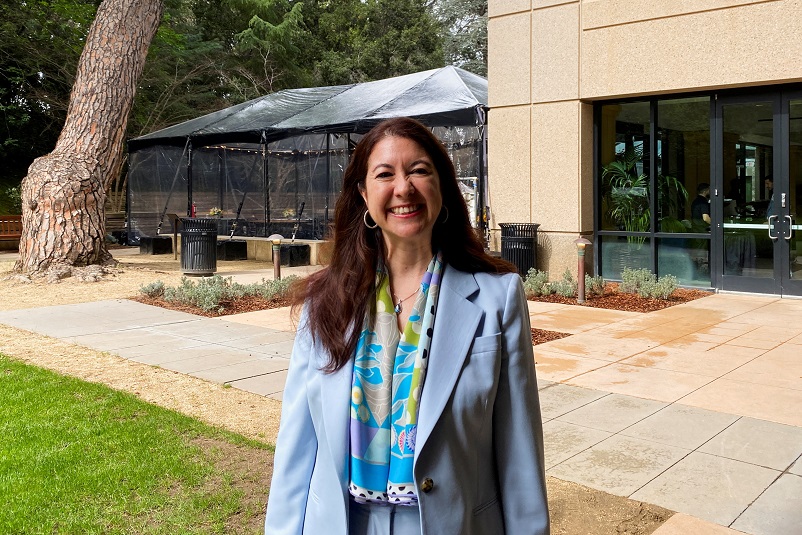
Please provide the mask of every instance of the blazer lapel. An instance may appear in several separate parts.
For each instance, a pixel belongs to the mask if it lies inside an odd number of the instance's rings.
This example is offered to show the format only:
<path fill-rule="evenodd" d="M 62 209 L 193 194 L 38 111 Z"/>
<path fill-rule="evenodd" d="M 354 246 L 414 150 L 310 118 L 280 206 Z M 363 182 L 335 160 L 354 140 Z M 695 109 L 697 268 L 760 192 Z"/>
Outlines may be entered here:
<path fill-rule="evenodd" d="M 447 403 L 455 386 L 482 317 L 482 310 L 467 299 L 479 289 L 473 275 L 446 267 L 442 281 L 434 326 L 434 332 L 430 349 L 430 356 L 421 399 L 416 444 L 415 459 L 417 459 Z"/>

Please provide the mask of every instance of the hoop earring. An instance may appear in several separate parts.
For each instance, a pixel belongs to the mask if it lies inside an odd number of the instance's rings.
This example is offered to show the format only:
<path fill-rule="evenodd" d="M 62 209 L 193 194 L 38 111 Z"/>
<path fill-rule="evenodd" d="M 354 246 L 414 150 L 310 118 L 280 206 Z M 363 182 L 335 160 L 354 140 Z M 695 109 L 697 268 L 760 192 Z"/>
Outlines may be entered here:
<path fill-rule="evenodd" d="M 374 229 L 378 227 L 378 225 L 374 220 L 374 223 L 372 227 L 368 222 L 367 218 L 369 214 L 370 213 L 367 209 L 363 215 L 363 220 L 366 227 L 370 229 Z"/>
<path fill-rule="evenodd" d="M 450 214 L 449 213 L 448 207 L 444 205 L 442 208 L 445 209 L 446 213 L 446 214 L 445 218 L 439 223 L 444 224 L 446 223 L 448 219 Z"/>

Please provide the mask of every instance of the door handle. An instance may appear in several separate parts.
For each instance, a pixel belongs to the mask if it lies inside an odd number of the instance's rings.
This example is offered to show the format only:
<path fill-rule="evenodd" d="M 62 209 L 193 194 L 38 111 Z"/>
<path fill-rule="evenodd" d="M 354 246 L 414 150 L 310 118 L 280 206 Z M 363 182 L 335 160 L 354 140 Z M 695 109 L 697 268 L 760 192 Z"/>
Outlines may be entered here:
<path fill-rule="evenodd" d="M 769 237 L 773 240 L 777 240 L 778 239 L 778 235 L 776 234 L 772 234 L 772 230 L 774 229 L 774 224 L 772 220 L 776 220 L 778 216 L 777 215 L 773 215 L 768 218 L 768 233 Z"/>
<path fill-rule="evenodd" d="M 785 239 L 788 240 L 792 239 L 793 233 L 793 217 L 790 215 L 786 215 L 785 218 L 787 219 L 788 223 L 788 234 Z"/>

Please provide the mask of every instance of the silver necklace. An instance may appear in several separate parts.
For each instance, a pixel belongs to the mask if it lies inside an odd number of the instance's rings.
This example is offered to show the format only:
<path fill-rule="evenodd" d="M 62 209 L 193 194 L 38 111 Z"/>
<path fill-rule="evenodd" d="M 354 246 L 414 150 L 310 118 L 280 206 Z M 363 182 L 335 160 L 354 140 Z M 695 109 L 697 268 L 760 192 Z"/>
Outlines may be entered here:
<path fill-rule="evenodd" d="M 402 303 L 418 293 L 419 292 L 419 288 L 418 288 L 411 294 L 405 298 L 403 299 L 399 299 L 397 295 L 393 293 L 393 297 L 398 300 L 397 301 L 396 305 L 395 303 L 394 311 L 396 315 L 400 314 L 403 309 L 402 308 Z"/>

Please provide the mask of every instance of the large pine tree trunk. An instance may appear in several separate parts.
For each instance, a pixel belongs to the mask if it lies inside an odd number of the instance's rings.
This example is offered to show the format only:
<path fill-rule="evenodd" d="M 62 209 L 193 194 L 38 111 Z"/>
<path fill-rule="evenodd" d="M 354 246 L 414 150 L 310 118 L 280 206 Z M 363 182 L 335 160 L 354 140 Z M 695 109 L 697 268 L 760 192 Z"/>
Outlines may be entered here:
<path fill-rule="evenodd" d="M 104 0 L 99 7 L 81 56 L 64 127 L 52 153 L 34 160 L 22 184 L 22 209 L 23 235 L 20 241 L 20 256 L 14 269 L 34 277 L 57 273 L 68 273 L 74 267 L 105 263 L 113 260 L 105 245 L 105 209 L 106 191 L 119 171 L 122 160 L 124 135 L 138 80 L 142 72 L 148 48 L 159 26 L 163 9 L 163 0 Z"/>

